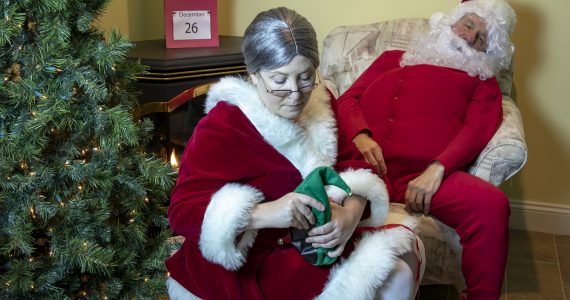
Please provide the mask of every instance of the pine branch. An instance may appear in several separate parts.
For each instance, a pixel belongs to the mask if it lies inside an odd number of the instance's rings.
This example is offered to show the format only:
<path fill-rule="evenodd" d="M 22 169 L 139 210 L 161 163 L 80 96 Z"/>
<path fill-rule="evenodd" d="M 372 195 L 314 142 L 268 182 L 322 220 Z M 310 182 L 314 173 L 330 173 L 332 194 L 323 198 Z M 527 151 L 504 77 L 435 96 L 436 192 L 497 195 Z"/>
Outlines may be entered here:
<path fill-rule="evenodd" d="M 56 259 L 58 263 L 70 265 L 73 267 L 78 267 L 82 273 L 88 273 L 101 274 L 107 276 L 111 275 L 111 269 L 118 265 L 113 261 L 114 253 L 113 249 L 102 247 L 88 240 L 76 239 L 71 239 L 66 241 L 67 242 L 63 249 L 55 249 L 56 253 Z"/>

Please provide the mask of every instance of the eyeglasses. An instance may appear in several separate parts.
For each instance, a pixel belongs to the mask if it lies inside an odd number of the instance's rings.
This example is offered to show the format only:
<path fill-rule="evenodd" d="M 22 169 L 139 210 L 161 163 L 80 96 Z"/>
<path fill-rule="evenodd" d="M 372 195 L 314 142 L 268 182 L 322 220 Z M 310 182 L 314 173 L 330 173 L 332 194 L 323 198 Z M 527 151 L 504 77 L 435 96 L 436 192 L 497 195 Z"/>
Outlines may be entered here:
<path fill-rule="evenodd" d="M 297 92 L 300 93 L 306 93 L 311 91 L 315 89 L 320 83 L 320 79 L 318 73 L 319 72 L 316 72 L 316 76 L 318 80 L 313 83 L 313 84 L 301 87 L 296 91 L 290 90 L 270 90 L 267 85 L 267 84 L 263 78 L 260 73 L 257 73 L 259 78 L 260 78 L 267 92 L 272 95 L 278 97 L 287 97 L 293 93 Z"/>

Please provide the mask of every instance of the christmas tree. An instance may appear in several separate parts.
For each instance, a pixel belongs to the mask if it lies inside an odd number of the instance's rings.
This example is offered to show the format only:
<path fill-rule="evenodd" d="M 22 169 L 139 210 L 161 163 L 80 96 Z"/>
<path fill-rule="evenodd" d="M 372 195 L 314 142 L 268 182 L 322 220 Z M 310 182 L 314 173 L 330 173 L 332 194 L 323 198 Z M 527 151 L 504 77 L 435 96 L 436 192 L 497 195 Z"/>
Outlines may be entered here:
<path fill-rule="evenodd" d="M 112 33 L 107 39 L 94 25 L 109 0 L 0 0 L 0 83 L 0 299 L 84 299 L 157 298 L 165 293 L 164 284 L 167 274 L 163 264 L 173 246 L 166 241 L 170 234 L 166 217 L 167 197 L 176 175 L 170 165 L 144 152 L 154 126 L 148 121 L 135 121 L 130 113 L 136 105 L 136 94 L 131 83 L 145 70 L 140 64 L 126 59 L 126 52 L 132 45 L 122 34 Z"/>

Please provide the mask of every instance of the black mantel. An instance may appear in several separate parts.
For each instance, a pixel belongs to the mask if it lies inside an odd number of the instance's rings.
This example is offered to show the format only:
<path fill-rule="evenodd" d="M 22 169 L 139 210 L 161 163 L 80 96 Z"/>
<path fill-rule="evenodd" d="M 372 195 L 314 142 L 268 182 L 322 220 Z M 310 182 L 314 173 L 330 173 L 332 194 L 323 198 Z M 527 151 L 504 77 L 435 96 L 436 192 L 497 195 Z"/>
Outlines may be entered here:
<path fill-rule="evenodd" d="M 241 50 L 242 37 L 224 36 L 219 36 L 220 42 L 219 47 L 188 48 L 166 48 L 164 39 L 139 41 L 134 42 L 135 46 L 128 53 L 129 58 L 141 59 L 142 63 L 149 66 L 152 71 L 165 73 L 191 69 L 205 69 L 232 66 L 244 65 Z"/>

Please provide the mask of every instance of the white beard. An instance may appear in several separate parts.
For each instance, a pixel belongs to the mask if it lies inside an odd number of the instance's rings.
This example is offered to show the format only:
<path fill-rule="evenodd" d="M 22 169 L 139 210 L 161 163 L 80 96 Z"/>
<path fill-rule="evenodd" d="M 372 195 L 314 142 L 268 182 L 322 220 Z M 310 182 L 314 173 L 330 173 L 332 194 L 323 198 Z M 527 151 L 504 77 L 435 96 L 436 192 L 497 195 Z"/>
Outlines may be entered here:
<path fill-rule="evenodd" d="M 400 63 L 403 66 L 408 65 L 427 64 L 439 66 L 449 67 L 465 71 L 471 76 L 478 76 L 483 80 L 493 77 L 497 71 L 497 63 L 493 60 L 484 52 L 480 52 L 472 48 L 462 39 L 455 34 L 449 25 L 445 24 L 438 24 L 436 28 L 432 27 L 430 31 L 426 34 L 419 35 L 412 39 L 409 49 L 404 55 Z"/>

